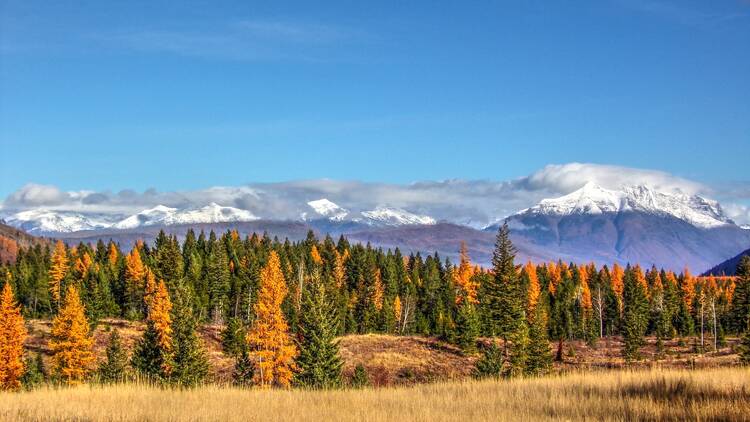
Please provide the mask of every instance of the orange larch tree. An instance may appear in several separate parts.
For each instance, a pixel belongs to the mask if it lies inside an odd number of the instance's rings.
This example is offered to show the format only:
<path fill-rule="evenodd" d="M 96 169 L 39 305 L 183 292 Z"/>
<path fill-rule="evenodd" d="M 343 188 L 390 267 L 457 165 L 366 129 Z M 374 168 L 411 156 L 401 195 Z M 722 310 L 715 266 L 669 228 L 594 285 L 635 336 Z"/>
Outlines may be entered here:
<path fill-rule="evenodd" d="M 695 296 L 695 287 L 696 281 L 687 268 L 685 268 L 682 275 L 681 279 L 680 288 L 682 295 L 683 300 L 688 310 L 691 314 L 693 310 L 693 303 Z"/>
<path fill-rule="evenodd" d="M 65 244 L 60 240 L 58 240 L 52 253 L 50 267 L 48 271 L 49 284 L 49 288 L 52 300 L 59 308 L 61 297 L 62 282 L 67 274 L 69 266 L 67 250 Z"/>
<path fill-rule="evenodd" d="M 462 241 L 460 245 L 460 260 L 459 265 L 453 272 L 453 278 L 455 283 L 459 289 L 459 294 L 456 295 L 456 303 L 461 304 L 464 298 L 471 304 L 477 304 L 478 300 L 477 296 L 478 284 L 472 279 L 475 273 L 475 269 L 472 265 L 468 253 L 466 243 Z"/>
<path fill-rule="evenodd" d="M 621 317 L 623 313 L 623 302 L 624 280 L 624 271 L 622 267 L 618 264 L 614 263 L 612 268 L 610 280 L 611 284 L 611 288 L 615 295 L 617 302 L 618 310 Z"/>
<path fill-rule="evenodd" d="M 534 310 L 540 299 L 541 291 L 536 268 L 529 260 L 523 268 L 522 274 L 526 278 L 528 286 L 527 291 L 526 311 L 528 317 L 532 317 L 534 314 Z"/>
<path fill-rule="evenodd" d="M 148 315 L 148 320 L 153 323 L 158 335 L 158 342 L 160 347 L 167 352 L 171 352 L 172 348 L 172 325 L 171 316 L 172 304 L 164 281 L 161 279 L 154 292 L 153 297 L 149 304 Z"/>
<path fill-rule="evenodd" d="M 71 385 L 81 382 L 90 371 L 95 359 L 93 351 L 93 339 L 90 335 L 88 323 L 84 313 L 84 307 L 81 302 L 79 294 L 75 287 L 69 286 L 66 292 L 64 304 L 53 321 L 51 336 L 49 344 L 52 354 L 52 367 L 54 374 L 67 383 Z"/>
<path fill-rule="evenodd" d="M 288 291 L 277 252 L 272 251 L 269 256 L 267 264 L 261 269 L 259 290 L 257 301 L 254 307 L 256 317 L 246 337 L 250 352 L 256 368 L 255 373 L 256 384 L 265 387 L 274 385 L 285 388 L 289 387 L 296 365 L 294 359 L 297 355 L 298 351 L 289 334 L 289 328 L 284 316 L 281 306 Z"/>
<path fill-rule="evenodd" d="M 6 282 L 0 295 L 0 390 L 17 390 L 21 387 L 20 379 L 24 371 L 24 364 L 23 360 L 24 344 L 27 334 L 24 324 L 24 320 L 21 314 L 20 309 L 16 304 L 11 285 Z"/>

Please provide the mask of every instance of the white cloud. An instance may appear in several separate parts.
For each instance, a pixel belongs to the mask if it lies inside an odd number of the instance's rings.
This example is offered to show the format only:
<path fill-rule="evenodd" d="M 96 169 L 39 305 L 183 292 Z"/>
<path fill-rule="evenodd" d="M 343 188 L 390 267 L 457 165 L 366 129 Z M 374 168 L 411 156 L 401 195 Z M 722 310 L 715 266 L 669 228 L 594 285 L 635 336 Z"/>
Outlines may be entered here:
<path fill-rule="evenodd" d="M 410 184 L 370 183 L 324 179 L 269 183 L 257 183 L 233 187 L 220 186 L 202 190 L 174 192 L 159 192 L 153 189 L 140 193 L 130 190 L 115 193 L 86 191 L 64 192 L 53 186 L 29 184 L 10 195 L 3 203 L 3 214 L 33 208 L 107 214 L 117 216 L 130 215 L 158 205 L 181 208 L 206 206 L 212 202 L 247 210 L 262 218 L 283 219 L 298 219 L 302 213 L 310 211 L 307 202 L 325 198 L 354 213 L 374 209 L 380 206 L 400 208 L 421 215 L 429 215 L 437 219 L 478 226 L 489 224 L 537 203 L 543 198 L 556 197 L 569 193 L 592 181 L 606 188 L 615 189 L 628 185 L 645 184 L 662 191 L 687 193 L 719 198 L 730 217 L 740 224 L 750 223 L 750 208 L 742 202 L 750 191 L 748 183 L 736 183 L 722 188 L 712 187 L 660 171 L 597 164 L 570 163 L 549 165 L 530 175 L 510 181 L 466 180 L 423 181 Z"/>

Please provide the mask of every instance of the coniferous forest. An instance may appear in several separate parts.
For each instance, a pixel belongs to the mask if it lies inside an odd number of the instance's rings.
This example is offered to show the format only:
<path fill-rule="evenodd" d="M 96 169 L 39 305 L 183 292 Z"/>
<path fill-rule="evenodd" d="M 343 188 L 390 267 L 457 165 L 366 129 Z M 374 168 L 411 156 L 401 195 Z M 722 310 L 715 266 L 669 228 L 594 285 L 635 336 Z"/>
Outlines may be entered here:
<path fill-rule="evenodd" d="M 576 340 L 595 345 L 603 337 L 622 336 L 625 361 L 638 361 L 647 336 L 655 337 L 658 349 L 669 339 L 691 337 L 699 350 L 718 350 L 727 335 L 743 336 L 738 347 L 743 363 L 750 359 L 748 320 L 750 313 L 750 259 L 743 259 L 735 277 L 698 277 L 634 265 L 597 267 L 591 264 L 557 262 L 517 263 L 507 224 L 499 228 L 491 269 L 473 265 L 462 244 L 459 263 L 436 255 L 404 254 L 399 250 L 384 250 L 329 237 L 318 239 L 311 231 L 303 242 L 291 242 L 256 234 L 242 239 L 235 230 L 220 234 L 189 231 L 184 241 L 161 232 L 152 246 L 139 241 L 132 250 L 121 250 L 117 244 L 100 241 L 95 245 L 40 244 L 19 250 L 16 261 L 0 268 L 3 355 L 0 385 L 9 389 L 38 385 L 46 376 L 50 381 L 75 384 L 91 380 L 116 383 L 132 372 L 149 381 L 187 386 L 203 383 L 209 371 L 206 353 L 195 329 L 202 324 L 221 325 L 223 352 L 235 359 L 234 383 L 244 386 L 335 388 L 343 385 L 337 337 L 347 334 L 377 333 L 436 337 L 478 357 L 473 373 L 477 378 L 533 376 L 548 373 L 554 360 L 562 360 L 567 342 Z M 97 360 L 92 350 L 91 329 L 104 317 L 143 321 L 147 327 L 130 354 L 124 349 L 116 329 L 110 334 L 104 360 Z M 51 367 L 43 369 L 40 357 L 24 352 L 24 319 L 52 319 Z M 358 367 L 350 384 L 367 383 L 367 375 Z"/>

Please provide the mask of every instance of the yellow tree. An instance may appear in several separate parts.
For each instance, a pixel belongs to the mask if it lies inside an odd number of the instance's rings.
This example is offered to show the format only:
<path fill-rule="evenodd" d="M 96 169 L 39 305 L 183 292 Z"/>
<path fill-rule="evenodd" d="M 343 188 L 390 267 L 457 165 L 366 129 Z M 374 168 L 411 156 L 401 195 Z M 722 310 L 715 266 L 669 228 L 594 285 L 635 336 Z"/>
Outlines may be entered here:
<path fill-rule="evenodd" d="M 456 297 L 456 303 L 460 304 L 465 297 L 470 304 L 478 304 L 477 294 L 478 286 L 476 282 L 472 279 L 475 273 L 475 269 L 472 265 L 468 253 L 466 244 L 463 240 L 460 245 L 460 250 L 459 265 L 453 272 L 454 281 L 459 288 L 459 293 Z"/>
<path fill-rule="evenodd" d="M 77 289 L 70 285 L 66 292 L 64 304 L 53 321 L 52 330 L 52 335 L 49 345 L 52 352 L 52 368 L 54 373 L 67 383 L 71 385 L 81 382 L 89 372 L 95 360 L 95 356 L 93 352 L 93 339 L 89 333 L 89 327 Z"/>
<path fill-rule="evenodd" d="M 346 256 L 341 254 L 336 250 L 334 250 L 335 259 L 333 271 L 333 277 L 337 288 L 342 288 L 344 284 L 345 280 L 345 264 Z M 345 252 L 348 254 L 348 251 Z"/>
<path fill-rule="evenodd" d="M 396 331 L 400 333 L 401 319 L 402 309 L 402 305 L 400 296 L 396 296 L 396 297 L 393 304 L 394 315 L 396 320 Z"/>
<path fill-rule="evenodd" d="M 314 244 L 311 248 L 310 254 L 313 261 L 316 265 L 320 265 L 323 261 L 318 249 Z"/>
<path fill-rule="evenodd" d="M 49 280 L 49 288 L 52 299 L 59 308 L 61 297 L 61 290 L 62 282 L 66 275 L 69 267 L 67 252 L 65 245 L 61 240 L 58 240 L 51 257 L 51 264 L 48 272 Z"/>
<path fill-rule="evenodd" d="M 523 271 L 528 280 L 528 290 L 526 308 L 528 317 L 533 316 L 536 306 L 540 299 L 541 291 L 536 268 L 529 260 L 524 267 Z"/>
<path fill-rule="evenodd" d="M 272 251 L 266 264 L 261 271 L 258 297 L 254 309 L 256 313 L 256 317 L 247 335 L 246 339 L 256 368 L 255 373 L 256 383 L 264 387 L 273 385 L 285 388 L 289 386 L 293 373 L 296 369 L 295 358 L 299 352 L 290 337 L 288 325 L 281 309 L 281 305 L 287 293 L 286 283 L 282 272 L 279 258 L 276 252 Z"/>
<path fill-rule="evenodd" d="M 17 390 L 21 386 L 20 379 L 24 371 L 23 354 L 24 348 L 24 344 L 27 334 L 24 324 L 24 320 L 20 312 L 20 307 L 16 305 L 12 289 L 10 283 L 6 282 L 0 295 L 0 389 L 7 390 Z"/>
<path fill-rule="evenodd" d="M 153 293 L 152 298 L 148 304 L 148 320 L 152 322 L 157 335 L 157 343 L 166 356 L 172 352 L 173 343 L 171 314 L 172 304 L 164 281 L 160 280 Z M 171 370 L 166 363 L 167 367 L 162 368 L 167 374 Z"/>
<path fill-rule="evenodd" d="M 144 284 L 147 273 L 147 269 L 141 259 L 138 246 L 135 246 L 129 254 L 125 256 L 125 288 L 127 295 L 128 305 L 131 311 L 137 311 L 141 306 L 141 301 L 144 296 Z"/>
<path fill-rule="evenodd" d="M 117 247 L 114 242 L 110 242 L 109 244 L 108 257 L 108 261 L 111 269 L 114 270 L 118 260 L 119 254 Z"/>
<path fill-rule="evenodd" d="M 618 264 L 614 262 L 612 269 L 610 280 L 611 284 L 611 288 L 615 295 L 617 303 L 618 310 L 620 317 L 622 317 L 623 311 L 623 303 L 624 281 L 624 271 L 622 267 Z"/>

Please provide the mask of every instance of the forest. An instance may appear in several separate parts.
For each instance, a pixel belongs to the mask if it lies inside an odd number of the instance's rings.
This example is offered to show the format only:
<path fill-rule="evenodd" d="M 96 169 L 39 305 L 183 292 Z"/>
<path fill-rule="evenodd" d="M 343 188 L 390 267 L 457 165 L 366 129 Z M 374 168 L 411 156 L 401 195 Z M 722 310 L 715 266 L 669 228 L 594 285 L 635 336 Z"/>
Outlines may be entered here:
<path fill-rule="evenodd" d="M 0 351 L 0 385 L 5 389 L 30 388 L 41 383 L 121 382 L 135 378 L 163 384 L 194 386 L 204 383 L 208 374 L 207 356 L 195 329 L 202 324 L 221 325 L 223 352 L 235 358 L 234 381 L 239 386 L 333 388 L 343 386 L 337 337 L 352 333 L 431 336 L 456 345 L 466 354 L 479 354 L 473 373 L 478 378 L 537 376 L 550 372 L 553 360 L 562 358 L 567 341 L 582 340 L 593 345 L 603 337 L 622 336 L 625 361 L 638 361 L 646 336 L 656 336 L 658 348 L 669 338 L 690 338 L 696 350 L 717 350 L 729 335 L 742 336 L 738 349 L 741 362 L 750 363 L 750 258 L 740 262 L 736 277 L 695 277 L 686 270 L 679 274 L 651 267 L 565 263 L 517 263 L 507 224 L 499 227 L 491 269 L 473 265 L 464 245 L 460 245 L 460 260 L 454 263 L 437 255 L 403 254 L 399 249 L 384 250 L 327 236 L 320 241 L 311 231 L 304 241 L 295 242 L 254 234 L 243 239 L 235 230 L 218 234 L 189 231 L 184 241 L 161 232 L 152 246 L 139 241 L 132 250 L 122 250 L 114 243 L 67 245 L 61 242 L 19 248 L 16 260 L 0 267 Z M 111 334 L 104 361 L 98 361 L 92 350 L 91 330 L 104 317 L 146 322 L 146 329 L 129 357 L 115 329 Z M 52 319 L 51 367 L 43 368 L 42 358 L 24 351 L 25 319 Z M 358 366 L 348 386 L 366 385 L 368 375 Z"/>

